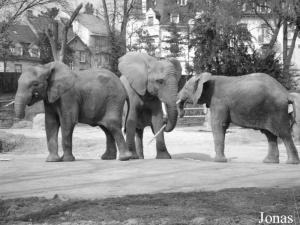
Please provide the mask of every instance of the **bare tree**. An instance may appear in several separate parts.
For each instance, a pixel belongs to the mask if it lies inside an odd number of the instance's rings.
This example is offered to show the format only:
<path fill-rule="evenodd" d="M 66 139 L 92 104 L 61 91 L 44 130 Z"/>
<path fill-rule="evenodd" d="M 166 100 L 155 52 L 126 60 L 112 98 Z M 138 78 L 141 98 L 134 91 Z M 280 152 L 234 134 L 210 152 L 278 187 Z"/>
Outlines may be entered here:
<path fill-rule="evenodd" d="M 107 30 L 108 30 L 110 43 L 110 62 L 111 70 L 116 73 L 117 72 L 118 58 L 126 53 L 126 30 L 129 19 L 132 11 L 137 5 L 138 0 L 116 0 L 110 1 L 112 4 L 110 8 L 108 7 L 107 0 L 102 0 L 103 13 Z"/>
<path fill-rule="evenodd" d="M 58 30 L 58 22 L 53 19 L 52 24 L 53 22 L 53 26 L 49 27 L 46 33 L 50 43 L 54 61 L 58 61 L 63 62 L 65 57 L 66 52 L 67 38 L 68 32 L 71 27 L 73 22 L 79 13 L 83 5 L 81 4 L 77 6 L 77 7 L 72 14 L 70 18 L 63 26 L 62 35 L 61 46 L 59 49 Z"/>
<path fill-rule="evenodd" d="M 68 5 L 67 1 L 63 0 L 0 0 L 0 14 L 6 18 L 5 20 L 2 24 L 0 31 L 0 33 L 5 33 L 8 28 L 13 23 L 28 10 L 47 5 L 53 3 L 58 3 L 61 5 L 66 6 Z"/>
<path fill-rule="evenodd" d="M 283 66 L 283 72 L 287 74 L 291 65 L 291 61 L 295 46 L 296 40 L 298 36 L 300 28 L 300 18 L 300 4 L 298 0 L 276 0 L 268 1 L 252 0 L 252 10 L 257 16 L 263 20 L 265 25 L 269 28 L 271 37 L 269 42 L 266 46 L 265 56 L 268 57 L 268 55 L 272 54 L 275 45 L 278 39 L 279 32 L 282 27 L 283 29 L 283 46 L 282 50 Z M 292 37 L 289 49 L 288 46 L 288 34 L 289 30 L 293 32 Z"/>

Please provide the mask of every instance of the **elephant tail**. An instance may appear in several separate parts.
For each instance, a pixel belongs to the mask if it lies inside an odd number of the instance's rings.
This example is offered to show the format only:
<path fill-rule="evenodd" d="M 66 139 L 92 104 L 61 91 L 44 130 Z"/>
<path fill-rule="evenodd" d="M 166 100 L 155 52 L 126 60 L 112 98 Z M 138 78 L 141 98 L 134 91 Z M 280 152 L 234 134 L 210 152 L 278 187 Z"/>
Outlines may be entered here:
<path fill-rule="evenodd" d="M 126 129 L 128 117 L 130 108 L 130 103 L 128 95 L 126 98 L 127 110 L 125 117 L 124 125 L 124 129 L 123 130 L 124 134 L 126 134 Z"/>
<path fill-rule="evenodd" d="M 288 114 L 289 114 L 291 118 L 290 127 L 292 128 L 293 126 L 296 122 L 296 106 L 295 102 L 293 98 L 294 97 L 290 95 L 288 98 Z"/>

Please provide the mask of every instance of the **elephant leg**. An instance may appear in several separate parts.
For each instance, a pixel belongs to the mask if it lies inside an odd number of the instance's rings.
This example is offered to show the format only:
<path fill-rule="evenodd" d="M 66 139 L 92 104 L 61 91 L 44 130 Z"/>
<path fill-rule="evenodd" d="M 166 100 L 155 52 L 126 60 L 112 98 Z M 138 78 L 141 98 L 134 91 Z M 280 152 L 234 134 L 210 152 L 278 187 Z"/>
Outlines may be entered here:
<path fill-rule="evenodd" d="M 265 163 L 279 163 L 279 153 L 277 140 L 277 136 L 266 130 L 262 130 L 261 132 L 265 134 L 267 138 L 268 142 L 268 154 L 263 161 Z"/>
<path fill-rule="evenodd" d="M 135 136 L 137 121 L 136 122 L 137 117 L 136 113 L 133 113 L 131 112 L 126 123 L 126 143 L 130 152 L 132 153 L 132 155 L 131 159 L 139 159 L 139 157 L 136 151 L 135 140 Z"/>
<path fill-rule="evenodd" d="M 156 140 L 156 146 L 157 154 L 156 159 L 171 159 L 171 155 L 169 153 L 165 144 L 164 136 L 164 132 L 161 132 L 157 135 Z M 164 125 L 163 120 L 163 116 L 161 112 L 158 112 L 152 116 L 152 128 L 154 133 L 156 134 L 161 128 Z"/>
<path fill-rule="evenodd" d="M 100 126 L 104 132 L 106 136 L 106 150 L 104 154 L 101 157 L 102 160 L 111 160 L 116 159 L 117 155 L 117 150 L 115 140 L 111 133 L 108 131 L 106 127 L 102 126 Z"/>
<path fill-rule="evenodd" d="M 287 154 L 288 158 L 286 163 L 291 164 L 298 164 L 300 162 L 299 159 L 298 153 L 293 141 L 291 134 L 289 134 L 284 137 L 281 137 L 283 141 L 287 151 Z"/>
<path fill-rule="evenodd" d="M 136 131 L 135 140 L 136 149 L 139 159 L 144 159 L 143 148 L 143 135 L 144 129 L 138 129 L 137 127 Z"/>
<path fill-rule="evenodd" d="M 62 139 L 63 155 L 61 159 L 63 160 L 61 161 L 74 161 L 75 159 L 75 158 L 72 153 L 72 140 L 73 132 L 75 125 L 76 124 L 69 121 L 64 121 L 61 126 Z"/>
<path fill-rule="evenodd" d="M 216 155 L 214 161 L 217 162 L 227 162 L 227 160 L 225 156 L 224 151 L 225 143 L 224 145 L 225 139 L 225 134 L 227 129 L 229 125 L 228 118 L 228 114 L 225 109 L 224 109 L 216 111 L 214 110 L 211 111 L 211 120 L 213 136 Z"/>
<path fill-rule="evenodd" d="M 52 114 L 48 113 L 46 107 L 44 108 L 46 109 L 45 116 L 45 125 L 47 140 L 47 145 L 49 153 L 49 154 L 46 160 L 48 162 L 56 162 L 61 160 L 58 154 L 58 134 L 60 123 L 59 125 L 59 120 L 55 114 L 54 113 Z"/>
<path fill-rule="evenodd" d="M 119 152 L 119 160 L 124 161 L 124 160 L 128 160 L 132 158 L 132 152 L 130 152 L 127 146 L 123 135 L 121 129 L 121 124 L 119 127 L 115 122 L 111 121 L 112 122 L 108 122 L 106 127 L 107 129 L 111 134 L 117 145 Z"/>

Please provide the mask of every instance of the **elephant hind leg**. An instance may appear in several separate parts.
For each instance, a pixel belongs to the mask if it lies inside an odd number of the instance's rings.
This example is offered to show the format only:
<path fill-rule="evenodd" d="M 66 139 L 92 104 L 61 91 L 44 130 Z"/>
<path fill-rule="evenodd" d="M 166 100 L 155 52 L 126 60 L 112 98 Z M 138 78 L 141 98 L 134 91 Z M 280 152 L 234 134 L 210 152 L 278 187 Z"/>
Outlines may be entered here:
<path fill-rule="evenodd" d="M 277 136 L 270 132 L 271 131 L 265 130 L 261 130 L 262 133 L 266 135 L 268 142 L 268 153 L 264 160 L 262 161 L 265 163 L 279 163 L 279 153 L 277 140 Z"/>
<path fill-rule="evenodd" d="M 117 155 L 117 152 L 115 140 L 111 133 L 106 127 L 102 126 L 100 126 L 101 128 L 104 132 L 106 136 L 106 150 L 104 154 L 101 157 L 102 160 L 111 160 L 116 159 Z"/>
<path fill-rule="evenodd" d="M 124 137 L 122 133 L 121 128 L 116 121 L 112 120 L 107 122 L 105 128 L 110 132 L 114 139 L 117 145 L 119 152 L 119 160 L 124 161 L 124 160 L 128 160 L 132 158 L 132 152 L 129 151 L 125 141 Z"/>
<path fill-rule="evenodd" d="M 291 134 L 288 134 L 287 136 L 281 137 L 285 145 L 287 152 L 288 159 L 287 159 L 286 163 L 291 164 L 299 164 L 300 160 L 299 159 L 298 153 L 292 138 Z"/>
<path fill-rule="evenodd" d="M 144 159 L 143 148 L 143 135 L 144 129 L 141 129 L 137 128 L 136 131 L 135 139 L 136 151 L 138 155 L 139 159 Z"/>

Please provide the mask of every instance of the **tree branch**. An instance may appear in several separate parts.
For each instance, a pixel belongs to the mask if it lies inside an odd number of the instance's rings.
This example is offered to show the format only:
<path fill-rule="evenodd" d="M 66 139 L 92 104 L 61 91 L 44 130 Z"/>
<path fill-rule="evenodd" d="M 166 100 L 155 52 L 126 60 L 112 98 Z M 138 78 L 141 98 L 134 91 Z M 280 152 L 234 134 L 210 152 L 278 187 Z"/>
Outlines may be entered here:
<path fill-rule="evenodd" d="M 62 44 L 61 49 L 59 55 L 59 61 L 63 62 L 65 56 L 65 52 L 67 43 L 67 37 L 68 31 L 72 24 L 74 20 L 77 16 L 83 5 L 82 3 L 79 5 L 78 5 L 74 12 L 72 14 L 70 18 L 64 26 L 62 36 Z"/>

